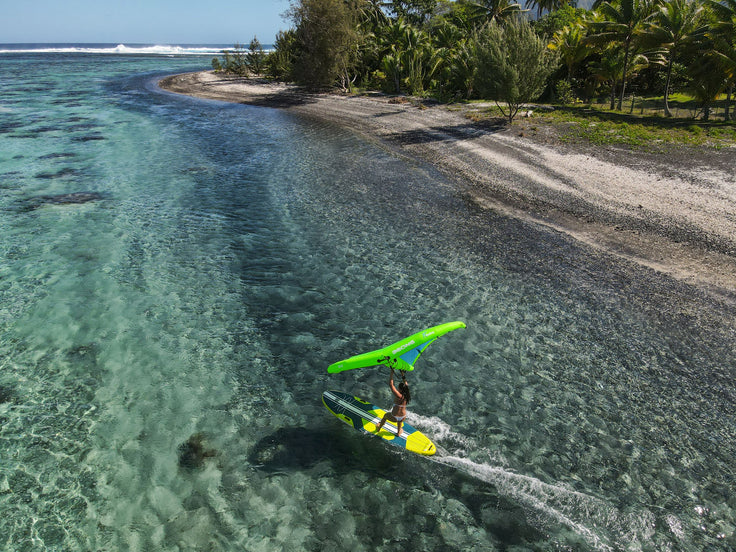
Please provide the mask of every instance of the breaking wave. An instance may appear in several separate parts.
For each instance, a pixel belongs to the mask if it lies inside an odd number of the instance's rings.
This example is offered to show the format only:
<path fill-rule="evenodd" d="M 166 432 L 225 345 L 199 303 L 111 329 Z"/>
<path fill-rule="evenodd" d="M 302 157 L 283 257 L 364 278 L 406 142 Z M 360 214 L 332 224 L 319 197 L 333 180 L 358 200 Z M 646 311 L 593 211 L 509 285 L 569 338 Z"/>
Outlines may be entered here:
<path fill-rule="evenodd" d="M 130 45 L 120 44 L 114 45 L 108 44 L 7 44 L 0 46 L 0 54 L 26 54 L 30 53 L 49 54 L 105 54 L 128 55 L 156 55 L 173 56 L 196 55 L 211 55 L 221 53 L 223 49 L 233 47 L 222 45 L 146 45 L 138 44 Z"/>

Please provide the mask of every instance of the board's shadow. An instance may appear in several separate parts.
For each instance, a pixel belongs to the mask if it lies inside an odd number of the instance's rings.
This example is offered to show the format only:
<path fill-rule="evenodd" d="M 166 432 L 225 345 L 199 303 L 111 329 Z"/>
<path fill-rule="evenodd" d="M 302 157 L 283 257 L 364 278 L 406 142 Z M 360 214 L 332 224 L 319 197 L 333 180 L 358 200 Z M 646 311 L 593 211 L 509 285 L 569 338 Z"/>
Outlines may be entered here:
<path fill-rule="evenodd" d="M 336 426 L 334 431 L 329 431 L 300 427 L 284 427 L 260 439 L 254 446 L 249 457 L 250 463 L 260 469 L 270 472 L 309 469 L 322 462 L 329 462 L 336 473 L 343 473 L 355 470 L 365 471 L 386 472 L 390 466 L 396 465 L 396 453 L 387 449 L 379 440 L 358 434 L 353 435 Z"/>

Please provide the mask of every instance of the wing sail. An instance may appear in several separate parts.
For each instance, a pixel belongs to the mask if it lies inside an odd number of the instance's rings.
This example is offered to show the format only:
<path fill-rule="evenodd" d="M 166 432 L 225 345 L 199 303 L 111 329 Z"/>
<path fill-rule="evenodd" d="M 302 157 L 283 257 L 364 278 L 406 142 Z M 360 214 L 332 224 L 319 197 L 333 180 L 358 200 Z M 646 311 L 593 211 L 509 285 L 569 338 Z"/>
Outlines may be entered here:
<path fill-rule="evenodd" d="M 401 370 L 410 371 L 414 369 L 414 365 L 419 357 L 428 346 L 444 334 L 457 329 L 466 327 L 465 322 L 455 321 L 428 328 L 381 349 L 357 355 L 333 364 L 328 367 L 328 373 L 338 373 L 348 370 L 385 364 Z"/>

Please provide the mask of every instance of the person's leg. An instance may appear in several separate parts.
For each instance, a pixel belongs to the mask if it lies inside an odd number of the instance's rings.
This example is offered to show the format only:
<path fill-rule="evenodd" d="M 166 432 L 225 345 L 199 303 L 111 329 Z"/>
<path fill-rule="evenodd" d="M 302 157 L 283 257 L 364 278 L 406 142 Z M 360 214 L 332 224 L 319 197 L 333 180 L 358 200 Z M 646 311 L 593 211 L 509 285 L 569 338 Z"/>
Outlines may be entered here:
<path fill-rule="evenodd" d="M 378 433 L 381 430 L 385 422 L 390 414 L 389 413 L 385 413 L 383 417 L 379 424 L 377 425 L 376 430 Z"/>
<path fill-rule="evenodd" d="M 380 431 L 388 418 L 392 421 L 396 421 L 395 419 L 390 412 L 386 412 L 388 413 L 385 413 L 381 421 L 378 425 L 376 431 L 376 432 L 380 432 Z"/>
<path fill-rule="evenodd" d="M 401 437 L 402 433 L 403 419 L 402 420 L 397 422 L 397 437 Z"/>

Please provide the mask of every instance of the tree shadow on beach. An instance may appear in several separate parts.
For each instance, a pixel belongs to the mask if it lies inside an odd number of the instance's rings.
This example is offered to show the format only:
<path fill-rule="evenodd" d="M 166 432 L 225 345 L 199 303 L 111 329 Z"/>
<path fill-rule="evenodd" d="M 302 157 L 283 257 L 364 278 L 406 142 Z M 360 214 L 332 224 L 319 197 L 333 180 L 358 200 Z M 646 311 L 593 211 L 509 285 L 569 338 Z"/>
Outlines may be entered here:
<path fill-rule="evenodd" d="M 318 98 L 315 92 L 308 89 L 294 86 L 286 86 L 280 89 L 275 88 L 269 93 L 250 94 L 244 93 L 240 103 L 262 107 L 287 108 L 316 103 Z M 230 77 L 226 79 L 201 84 L 202 88 L 216 95 L 227 97 L 228 101 L 237 101 L 237 95 L 225 88 L 233 84 L 272 85 L 272 81 L 260 79 L 241 77 Z"/>
<path fill-rule="evenodd" d="M 508 125 L 505 119 L 497 118 L 499 119 L 491 119 L 475 122 L 470 121 L 464 124 L 447 126 L 439 126 L 408 130 L 396 133 L 389 137 L 389 140 L 399 145 L 408 145 L 423 144 L 435 142 L 447 142 L 467 139 L 484 134 L 498 133 L 507 129 Z"/>
<path fill-rule="evenodd" d="M 654 110 L 657 103 L 643 99 L 632 113 L 628 108 L 620 111 L 592 108 L 588 106 L 555 106 L 555 111 L 589 119 L 622 124 L 625 123 L 630 124 L 635 123 L 643 126 L 659 128 L 664 130 L 689 128 L 694 125 L 705 129 L 732 126 L 733 122 L 715 118 L 706 121 L 694 115 L 700 110 L 689 102 L 679 102 L 670 100 L 670 108 L 687 112 L 688 116 L 665 117 Z"/>

